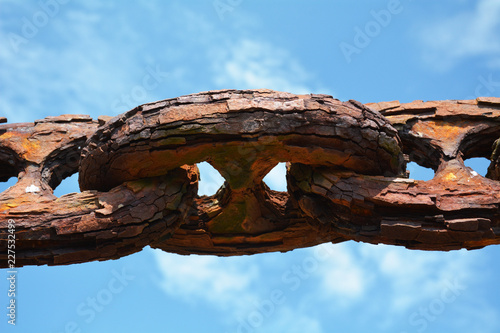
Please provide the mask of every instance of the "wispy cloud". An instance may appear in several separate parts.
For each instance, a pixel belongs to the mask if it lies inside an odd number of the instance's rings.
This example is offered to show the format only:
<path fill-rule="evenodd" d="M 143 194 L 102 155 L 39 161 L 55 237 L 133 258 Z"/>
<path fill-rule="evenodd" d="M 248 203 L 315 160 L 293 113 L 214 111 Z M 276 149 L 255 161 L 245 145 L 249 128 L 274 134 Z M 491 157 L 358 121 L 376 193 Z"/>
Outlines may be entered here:
<path fill-rule="evenodd" d="M 22 16 L 30 17 L 33 12 L 41 11 L 39 8 L 30 8 L 17 14 L 17 20 L 10 20 L 11 25 L 5 28 L 4 33 L 0 35 L 0 41 L 5 46 L 0 53 L 0 59 L 5 65 L 0 70 L 0 81 L 9 82 L 8 87 L 2 93 L 2 110 L 12 122 L 32 121 L 41 117 L 66 113 L 75 113 L 90 114 L 95 117 L 101 114 L 109 114 L 110 97 L 118 93 L 127 74 L 120 70 L 128 62 L 121 58 L 115 59 L 113 46 L 106 42 L 106 37 L 99 33 L 99 25 L 103 19 L 103 15 L 86 11 L 78 11 L 69 5 L 61 8 L 35 36 L 18 45 L 18 49 L 11 47 L 9 33 L 22 33 Z M 71 44 L 71 40 L 78 40 L 79 43 Z"/>
<path fill-rule="evenodd" d="M 159 281 L 162 288 L 168 295 L 179 297 L 185 301 L 194 300 L 204 300 L 224 310 L 232 309 L 237 312 L 241 311 L 254 297 L 250 293 L 252 283 L 259 278 L 259 269 L 257 265 L 248 263 L 244 257 L 220 258 L 212 256 L 201 256 L 195 255 L 183 256 L 165 253 L 156 249 L 153 253 L 163 278 Z"/>
<path fill-rule="evenodd" d="M 479 283 L 476 266 L 481 265 L 480 254 L 463 251 L 440 253 L 413 251 L 391 246 L 350 243 L 326 244 L 285 254 L 253 257 L 225 258 L 192 256 L 186 257 L 155 252 L 155 256 L 163 276 L 161 286 L 168 295 L 188 301 L 203 300 L 223 310 L 232 312 L 237 324 L 233 322 L 227 325 L 245 325 L 254 330 L 258 327 L 267 332 L 280 323 L 292 318 L 296 319 L 294 327 L 308 327 L 308 332 L 322 332 L 325 323 L 321 318 L 332 316 L 351 316 L 353 311 L 363 310 L 363 321 L 372 322 L 375 331 L 393 330 L 399 323 L 393 318 L 403 318 L 403 323 L 408 323 L 408 317 L 437 300 L 458 293 L 453 297 L 459 300 L 458 304 L 442 303 L 457 312 L 467 311 L 469 298 L 475 298 L 471 294 L 475 284 Z M 320 313 L 311 314 L 307 309 L 313 302 Z M 276 291 L 282 295 L 282 302 L 271 302 Z M 469 320 L 473 314 L 478 319 L 486 315 L 471 310 Z M 484 310 L 492 309 L 486 304 L 481 304 Z"/>
<path fill-rule="evenodd" d="M 317 273 L 321 283 L 321 288 L 317 289 L 322 291 L 320 297 L 336 300 L 335 303 L 343 305 L 350 304 L 363 296 L 367 292 L 372 274 L 361 265 L 356 253 L 351 250 L 353 248 L 345 243 L 334 246 L 330 244 L 319 245 L 328 255 L 327 259 L 323 262 Z"/>
<path fill-rule="evenodd" d="M 465 250 L 448 252 L 433 252 L 408 250 L 400 247 L 357 243 L 343 243 L 338 245 L 325 244 L 306 250 L 306 258 L 320 258 L 318 268 L 308 280 L 314 285 L 311 298 L 333 314 L 343 313 L 348 315 L 362 306 L 364 314 L 363 318 L 382 331 L 395 328 L 399 323 L 393 318 L 403 318 L 403 323 L 408 323 L 409 316 L 428 306 L 444 305 L 448 307 L 448 311 L 468 311 L 464 308 L 470 308 L 472 314 L 479 320 L 481 316 L 471 308 L 480 308 L 489 313 L 492 308 L 487 302 L 477 305 L 470 304 L 470 300 L 476 299 L 475 290 L 487 280 L 487 272 L 483 266 L 484 254 L 479 251 L 471 252 Z M 314 255 L 319 252 L 328 253 L 327 257 Z M 498 327 L 495 320 L 491 327 Z"/>
<path fill-rule="evenodd" d="M 319 319 L 307 314 L 297 305 L 288 298 L 288 285 L 283 285 L 280 273 L 275 267 L 282 266 L 276 256 L 253 256 L 221 258 L 212 256 L 182 256 L 166 253 L 153 249 L 153 253 L 161 274 L 159 285 L 167 295 L 193 304 L 203 301 L 220 310 L 225 312 L 227 329 L 237 332 L 274 332 L 282 330 L 289 332 L 306 332 L 319 333 L 323 332 Z M 274 271 L 278 272 L 274 277 L 268 273 Z"/>
<path fill-rule="evenodd" d="M 311 77 L 298 61 L 285 50 L 281 48 L 274 46 L 267 42 L 249 39 L 242 39 L 233 43 L 229 43 L 218 55 L 213 65 L 214 77 L 215 83 L 220 87 L 234 87 L 244 89 L 251 89 L 266 88 L 296 93 L 309 93 L 315 88 L 310 86 Z"/>
<path fill-rule="evenodd" d="M 443 253 L 416 251 L 390 246 L 378 245 L 380 246 L 365 245 L 362 250 L 364 255 L 375 263 L 378 279 L 388 286 L 387 309 L 395 313 L 403 313 L 420 302 L 438 295 L 447 283 L 458 280 L 463 284 L 468 283 L 471 277 L 468 272 L 472 271 L 474 253 L 459 251 Z"/>
<path fill-rule="evenodd" d="M 278 313 L 276 320 L 273 320 L 271 324 L 263 331 L 271 333 L 277 332 L 298 333 L 321 333 L 325 331 L 322 328 L 321 321 L 318 319 L 295 310 L 288 307 L 286 307 Z"/>
<path fill-rule="evenodd" d="M 439 20 L 425 22 L 425 28 L 422 29 L 420 37 L 422 42 L 424 59 L 435 68 L 444 71 L 451 69 L 467 58 L 477 56 L 482 56 L 487 66 L 499 68 L 500 58 L 500 40 L 498 37 L 500 33 L 500 0 L 479 0 L 472 11 L 464 10 L 449 17 L 445 18 L 439 17 Z"/>
<path fill-rule="evenodd" d="M 11 4 L 7 7 L 10 15 L 8 20 L 2 23 L 0 33 L 0 43 L 5 46 L 0 49 L 0 60 L 5 66 L 0 67 L 0 81 L 7 86 L 2 91 L 2 98 L 0 102 L 1 113 L 12 122 L 30 121 L 46 116 L 67 113 L 77 113 L 88 114 L 95 118 L 101 115 L 115 115 L 143 103 L 173 96 L 165 94 L 165 86 L 178 86 L 183 80 L 183 64 L 172 65 L 171 58 L 161 54 L 150 55 L 143 43 L 143 30 L 136 28 L 136 22 L 128 19 L 129 12 L 117 4 L 91 2 L 79 3 L 70 2 L 59 7 L 56 13 L 52 15 L 34 35 L 13 46 L 11 42 L 14 33 L 23 38 L 24 17 L 28 20 L 38 13 L 44 13 L 42 8 L 36 4 L 30 7 Z M 155 80 L 155 90 L 140 90 L 144 77 L 152 71 L 161 71 L 161 80 Z M 155 9 L 137 6 L 146 17 L 147 11 Z M 145 48 L 146 52 L 137 52 L 141 47 Z M 131 101 L 126 103 L 121 100 Z"/>
<path fill-rule="evenodd" d="M 0 82 L 8 82 L 8 89 L 3 89 L 0 104 L 2 114 L 12 122 L 30 121 L 45 116 L 67 113 L 83 113 L 96 117 L 102 114 L 114 115 L 146 102 L 204 90 L 222 88 L 267 88 L 299 93 L 326 92 L 307 69 L 283 47 L 258 38 L 242 37 L 229 31 L 242 30 L 241 23 L 228 21 L 232 26 L 220 26 L 210 21 L 201 13 L 175 3 L 170 4 L 169 19 L 159 14 L 155 4 L 135 5 L 141 19 L 151 20 L 163 29 L 170 29 L 167 37 L 161 30 L 155 31 L 153 36 L 144 36 L 140 26 L 128 16 L 129 12 L 117 4 L 100 5 L 94 2 L 65 4 L 39 28 L 37 34 L 13 48 L 9 37 L 14 32 L 22 37 L 24 17 L 29 19 L 36 13 L 43 12 L 40 6 L 18 6 L 10 2 L 5 10 L 10 15 L 0 23 L 0 43 L 5 46 L 0 49 L 0 59 L 5 66 L 0 67 Z M 140 87 L 148 66 L 154 68 L 159 66 L 161 71 L 169 75 L 157 85 L 154 91 L 134 89 Z M 159 43 L 145 42 L 151 40 L 163 41 Z M 174 29 L 181 24 L 185 29 Z M 186 60 L 193 65 L 186 67 Z"/>
<path fill-rule="evenodd" d="M 253 20 L 250 16 L 240 20 L 225 20 L 223 25 L 216 24 L 212 21 L 208 21 L 206 16 L 187 7 L 176 6 L 177 19 L 189 28 L 178 33 L 180 38 L 186 43 L 193 43 L 198 50 L 202 45 L 205 52 L 199 55 L 203 60 L 213 85 L 210 89 L 253 89 L 264 88 L 295 93 L 331 93 L 318 80 L 315 74 L 304 67 L 300 59 L 293 55 L 282 45 L 276 45 L 265 39 L 253 37 L 247 33 L 248 28 L 253 26 L 258 17 Z"/>

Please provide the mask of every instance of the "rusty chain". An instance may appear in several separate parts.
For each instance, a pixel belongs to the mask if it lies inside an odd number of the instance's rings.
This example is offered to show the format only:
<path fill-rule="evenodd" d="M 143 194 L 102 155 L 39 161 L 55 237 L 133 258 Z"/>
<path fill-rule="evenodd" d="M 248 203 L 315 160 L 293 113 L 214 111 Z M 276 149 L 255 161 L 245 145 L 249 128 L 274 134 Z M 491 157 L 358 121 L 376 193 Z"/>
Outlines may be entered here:
<path fill-rule="evenodd" d="M 101 117 L 96 121 L 87 116 L 73 115 L 50 117 L 30 123 L 0 125 L 0 182 L 17 175 L 18 183 L 0 194 L 0 248 L 7 249 L 8 221 L 16 222 L 16 265 L 57 265 L 118 258 L 139 251 L 146 245 L 181 254 L 209 254 L 225 256 L 289 250 L 329 242 L 337 243 L 348 240 L 399 245 L 414 249 L 434 250 L 473 249 L 500 243 L 499 152 L 500 98 L 479 98 L 475 100 L 401 103 L 388 102 L 363 105 L 355 101 L 341 102 L 326 95 L 298 95 L 268 90 L 226 90 L 200 93 L 142 105 L 114 118 Z M 227 180 L 215 195 L 199 197 L 196 192 L 199 176 L 196 163 L 208 161 Z M 287 162 L 287 192 L 272 191 L 262 182 L 263 177 L 279 162 Z M 436 170 L 435 177 L 428 182 L 409 179 L 405 166 L 409 160 Z M 81 191 L 56 198 L 52 192 L 64 178 L 78 172 Z M 486 179 L 465 166 L 463 160 L 472 157 L 491 157 L 492 161 Z M 0 267 L 6 267 L 6 250 L 0 253 Z"/>

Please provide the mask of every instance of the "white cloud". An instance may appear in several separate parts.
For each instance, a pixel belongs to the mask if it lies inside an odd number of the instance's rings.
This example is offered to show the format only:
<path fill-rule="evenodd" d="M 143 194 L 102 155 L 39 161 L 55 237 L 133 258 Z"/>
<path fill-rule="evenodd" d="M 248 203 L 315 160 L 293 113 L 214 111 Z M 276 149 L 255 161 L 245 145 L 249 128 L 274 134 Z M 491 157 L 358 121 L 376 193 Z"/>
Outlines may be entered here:
<path fill-rule="evenodd" d="M 47 116 L 68 113 L 88 114 L 95 118 L 101 115 L 115 115 L 143 103 L 174 96 L 165 95 L 166 86 L 179 86 L 183 81 L 183 63 L 170 66 L 170 55 L 158 54 L 151 55 L 144 43 L 143 31 L 137 29 L 135 22 L 127 21 L 125 8 L 116 4 L 89 2 L 78 4 L 70 2 L 61 6 L 56 14 L 32 36 L 24 39 L 22 17 L 31 17 L 40 9 L 38 5 L 16 11 L 8 22 L 2 22 L 0 34 L 0 43 L 6 47 L 0 48 L 0 61 L 6 65 L 0 68 L 0 80 L 8 88 L 3 90 L 0 102 L 0 113 L 8 118 L 9 122 L 18 122 L 31 121 Z M 144 77 L 159 70 L 162 75 L 156 75 L 152 89 L 143 89 Z M 23 38 L 21 44 L 11 43 L 13 33 Z"/>
<path fill-rule="evenodd" d="M 284 331 L 294 333 L 304 332 L 323 333 L 319 319 L 305 313 L 300 304 L 296 304 L 287 297 L 287 290 L 280 280 L 274 278 L 269 272 L 284 262 L 275 255 L 247 256 L 222 258 L 213 256 L 182 256 L 163 252 L 159 250 L 151 250 L 158 265 L 161 275 L 159 285 L 167 295 L 181 299 L 186 302 L 195 304 L 202 300 L 209 303 L 225 313 L 225 324 L 236 331 L 269 332 Z M 290 253 L 285 255 L 288 259 L 296 257 Z M 292 265 L 293 259 L 284 265 L 288 267 Z M 278 298 L 272 295 L 278 290 L 280 294 Z M 266 277 L 261 273 L 267 272 Z M 308 251 L 302 251 L 304 255 Z"/>
<path fill-rule="evenodd" d="M 214 78 L 215 83 L 221 88 L 254 89 L 264 88 L 300 94 L 314 92 L 314 89 L 319 89 L 310 85 L 311 75 L 300 64 L 299 62 L 284 49 L 279 47 L 274 46 L 268 42 L 249 39 L 241 39 L 234 43 L 230 43 L 221 51 L 219 47 L 214 53 L 216 56 L 213 64 Z"/>
<path fill-rule="evenodd" d="M 362 321 L 373 326 L 374 331 L 388 331 L 408 324 L 410 315 L 443 299 L 443 291 L 449 298 L 454 287 L 458 288 L 457 301 L 443 303 L 447 312 L 462 313 L 470 322 L 485 317 L 491 318 L 497 313 L 486 302 L 476 305 L 469 303 L 469 299 L 475 300 L 474 287 L 483 282 L 485 271 L 478 272 L 483 257 L 481 252 L 456 251 L 447 253 L 414 251 L 392 246 L 348 242 L 339 244 L 323 244 L 312 248 L 293 251 L 285 254 L 265 254 L 257 256 L 226 258 L 198 256 L 179 256 L 155 251 L 155 257 L 162 273 L 161 286 L 168 295 L 196 303 L 203 299 L 228 314 L 226 325 L 233 328 L 243 324 L 259 332 L 272 332 L 278 327 L 286 327 L 289 332 L 321 332 L 326 324 L 325 317 L 339 318 L 353 315 L 353 311 L 363 310 Z M 262 305 L 271 299 L 272 290 L 282 291 L 284 302 L 274 303 L 271 310 Z M 484 311 L 472 311 L 474 306 Z M 497 323 L 492 321 L 489 326 L 496 327 Z"/>
<path fill-rule="evenodd" d="M 394 318 L 406 318 L 413 312 L 448 293 L 447 289 L 457 287 L 459 294 L 460 304 L 466 304 L 465 299 L 470 296 L 478 278 L 475 265 L 480 265 L 481 252 L 456 251 L 452 252 L 433 252 L 415 251 L 393 246 L 348 242 L 334 245 L 324 244 L 309 250 L 311 254 L 319 249 L 328 254 L 327 258 L 321 256 L 319 268 L 314 274 L 320 282 L 314 292 L 316 301 L 323 303 L 332 314 L 338 315 L 340 310 L 350 316 L 350 311 L 362 307 L 364 312 L 363 320 L 370 321 L 381 330 L 389 330 L 394 328 L 395 322 Z"/>
<path fill-rule="evenodd" d="M 264 332 L 274 332 L 301 333 L 307 332 L 308 333 L 319 333 L 323 332 L 320 321 L 318 319 L 299 312 L 287 307 L 282 310 L 277 314 L 277 318 L 269 325 L 268 329 L 264 330 Z"/>
<path fill-rule="evenodd" d="M 102 114 L 109 114 L 111 97 L 118 95 L 128 74 L 119 70 L 132 62 L 113 57 L 115 45 L 108 43 L 97 27 L 104 18 L 98 14 L 72 10 L 69 5 L 63 8 L 32 36 L 24 38 L 21 20 L 13 21 L 10 27 L 4 27 L 9 33 L 0 34 L 0 40 L 5 47 L 0 52 L 0 59 L 5 65 L 0 70 L 0 81 L 8 83 L 8 89 L 3 90 L 1 109 L 11 122 L 32 121 L 46 116 L 73 113 L 89 114 L 96 117 Z M 24 39 L 19 45 L 11 43 L 14 33 Z M 38 7 L 25 12 L 28 17 L 33 10 L 40 10 Z M 78 43 L 70 42 L 78 39 Z"/>
<path fill-rule="evenodd" d="M 451 69 L 461 61 L 469 57 L 476 56 L 483 56 L 485 60 L 486 65 L 495 66 L 500 62 L 500 40 L 498 37 L 500 33 L 500 0 L 478 0 L 473 11 L 463 11 L 453 16 L 446 18 L 439 17 L 435 22 L 425 22 L 426 28 L 422 29 L 421 38 L 423 42 L 425 60 L 431 63 L 436 69 L 445 70 Z"/>
<path fill-rule="evenodd" d="M 441 290 L 449 284 L 458 281 L 462 284 L 468 283 L 470 276 L 467 272 L 472 271 L 472 259 L 475 255 L 464 250 L 445 253 L 435 252 L 414 251 L 392 246 L 379 245 L 375 247 L 371 245 L 366 245 L 362 250 L 366 256 L 376 261 L 379 279 L 389 286 L 388 309 L 394 313 L 402 313 L 422 302 L 433 298 L 440 294 Z"/>
<path fill-rule="evenodd" d="M 263 40 L 233 36 L 233 28 L 243 30 L 237 22 L 235 27 L 221 27 L 206 19 L 204 15 L 188 7 L 172 4 L 170 12 L 175 13 L 170 21 L 159 15 L 156 5 L 141 7 L 152 21 L 166 29 L 172 28 L 166 40 L 159 29 L 157 35 L 147 37 L 164 41 L 154 45 L 144 44 L 145 37 L 135 22 L 128 20 L 122 6 L 106 5 L 102 8 L 93 8 L 101 5 L 94 3 L 77 4 L 69 3 L 60 7 L 57 14 L 33 36 L 15 47 L 10 43 L 9 32 L 22 36 L 22 16 L 30 17 L 41 8 L 37 5 L 14 12 L 10 20 L 1 22 L 0 43 L 6 47 L 0 49 L 0 60 L 7 65 L 0 68 L 0 82 L 8 82 L 8 89 L 4 89 L 0 103 L 0 112 L 12 122 L 30 121 L 46 116 L 67 113 L 83 113 L 96 117 L 102 114 L 113 115 L 145 102 L 203 90 L 222 88 L 266 88 L 300 93 L 321 92 L 314 81 L 314 77 L 285 49 Z M 130 96 L 147 74 L 146 66 L 157 67 L 169 75 L 156 89 L 140 96 Z M 199 56 L 192 58 L 194 66 L 186 66 L 186 58 L 197 52 Z M 184 29 L 173 29 L 181 24 Z M 115 107 L 117 99 L 121 108 Z M 5 10 L 14 10 L 8 6 Z"/>
<path fill-rule="evenodd" d="M 174 18 L 176 25 L 182 25 L 184 29 L 172 29 L 172 33 L 178 40 L 184 51 L 178 54 L 178 61 L 182 64 L 186 58 L 186 52 L 198 53 L 196 61 L 201 60 L 203 68 L 189 66 L 187 77 L 192 77 L 194 82 L 178 82 L 189 87 L 200 87 L 199 79 L 207 70 L 210 77 L 205 80 L 210 83 L 205 90 L 226 89 L 255 89 L 264 88 L 300 94 L 305 93 L 321 93 L 332 94 L 329 89 L 325 88 L 318 82 L 314 74 L 308 71 L 295 56 L 288 51 L 285 47 L 273 44 L 269 40 L 252 37 L 243 37 L 248 35 L 249 26 L 255 25 L 260 17 L 247 17 L 243 20 L 225 20 L 223 25 L 209 20 L 206 14 L 189 7 L 173 4 L 172 9 L 176 14 Z M 216 15 L 215 9 L 212 14 Z M 173 51 L 169 48 L 169 53 Z M 202 84 L 207 85 L 206 81 Z"/>
<path fill-rule="evenodd" d="M 326 244 L 320 245 L 315 251 L 320 250 L 329 254 L 327 259 L 322 262 L 318 271 L 321 281 L 321 291 L 324 297 L 333 298 L 338 302 L 344 304 L 353 302 L 363 296 L 367 289 L 371 273 L 365 270 L 356 256 L 354 252 L 352 252 L 350 244 L 344 243 L 336 245 Z"/>
<path fill-rule="evenodd" d="M 186 256 L 171 254 L 158 250 L 154 250 L 154 255 L 160 271 L 163 276 L 159 283 L 165 292 L 172 296 L 177 296 L 187 301 L 196 301 L 200 299 L 207 301 L 223 309 L 237 312 L 243 311 L 254 298 L 250 292 L 250 285 L 259 278 L 259 271 L 257 266 L 249 263 L 246 257 L 221 258 L 213 256 L 200 256 L 196 255 Z"/>

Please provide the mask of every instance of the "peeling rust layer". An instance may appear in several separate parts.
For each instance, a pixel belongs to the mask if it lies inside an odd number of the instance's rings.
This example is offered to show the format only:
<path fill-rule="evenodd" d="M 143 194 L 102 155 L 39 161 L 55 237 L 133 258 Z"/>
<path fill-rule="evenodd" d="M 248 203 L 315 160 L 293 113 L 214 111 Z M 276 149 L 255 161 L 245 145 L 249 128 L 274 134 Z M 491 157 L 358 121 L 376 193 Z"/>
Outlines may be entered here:
<path fill-rule="evenodd" d="M 0 267 L 7 266 L 8 220 L 15 221 L 16 265 L 57 265 L 118 258 L 139 251 L 146 245 L 181 254 L 209 254 L 225 256 L 289 250 L 329 242 L 337 243 L 348 240 L 398 245 L 413 249 L 434 250 L 473 249 L 500 243 L 499 181 L 500 175 L 499 133 L 500 98 L 480 98 L 473 100 L 400 103 L 396 101 L 363 105 L 355 101 L 341 102 L 326 95 L 296 95 L 268 90 L 226 90 L 207 92 L 146 104 L 113 118 L 102 116 L 96 121 L 81 115 L 50 117 L 31 123 L 0 125 L 0 182 L 17 175 L 18 183 L 0 195 Z M 196 196 L 199 175 L 195 163 L 207 161 L 225 177 L 226 183 L 214 196 Z M 271 191 L 261 180 L 278 162 L 287 162 L 288 192 Z M 82 192 L 55 198 L 52 190 L 66 177 L 78 171 Z M 434 179 L 426 182 L 409 179 L 405 166 L 409 160 L 437 171 Z M 465 166 L 463 161 L 471 157 L 486 157 L 492 160 L 486 179 Z"/>
<path fill-rule="evenodd" d="M 396 131 L 383 117 L 354 101 L 343 103 L 328 96 L 318 95 L 296 95 L 265 90 L 252 91 L 229 91 L 201 93 L 144 105 L 111 120 L 97 130 L 83 150 L 79 178 L 81 189 L 93 189 L 106 190 L 125 181 L 163 174 L 167 170 L 186 164 L 208 161 L 227 179 L 233 190 L 247 188 L 260 181 L 278 162 L 296 162 L 348 169 L 365 174 L 395 175 L 401 172 L 400 165 L 402 158 L 399 139 Z"/>

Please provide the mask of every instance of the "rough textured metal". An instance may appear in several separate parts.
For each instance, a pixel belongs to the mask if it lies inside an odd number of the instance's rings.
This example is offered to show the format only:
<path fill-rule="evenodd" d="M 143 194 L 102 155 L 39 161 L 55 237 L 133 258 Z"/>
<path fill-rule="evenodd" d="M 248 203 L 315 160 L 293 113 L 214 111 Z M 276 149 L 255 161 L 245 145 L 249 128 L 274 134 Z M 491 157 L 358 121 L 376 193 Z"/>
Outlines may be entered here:
<path fill-rule="evenodd" d="M 322 243 L 350 240 L 400 245 L 415 249 L 435 250 L 472 249 L 500 243 L 499 152 L 500 98 L 480 98 L 476 100 L 400 103 L 396 101 L 364 105 L 354 101 L 341 102 L 326 95 L 298 95 L 268 90 L 225 90 L 200 93 L 143 105 L 114 118 L 102 116 L 95 122 L 89 116 L 69 115 L 50 117 L 33 123 L 0 125 L 0 182 L 17 175 L 17 184 L 0 194 L 0 248 L 7 249 L 8 221 L 13 220 L 16 226 L 16 265 L 62 264 L 113 259 L 139 251 L 146 245 L 181 254 L 210 254 L 226 256 L 290 250 Z M 195 164 L 207 160 L 227 181 L 215 195 L 198 197 L 196 193 L 199 175 Z M 278 162 L 287 162 L 288 192 L 271 191 L 261 180 Z M 425 182 L 407 178 L 406 163 L 409 159 L 436 171 L 435 179 Z M 66 177 L 78 171 L 81 192 L 55 198 L 52 190 Z M 463 165 L 463 159 L 480 156 L 493 159 L 486 179 Z M 7 250 L 0 253 L 0 268 L 7 265 Z"/>

